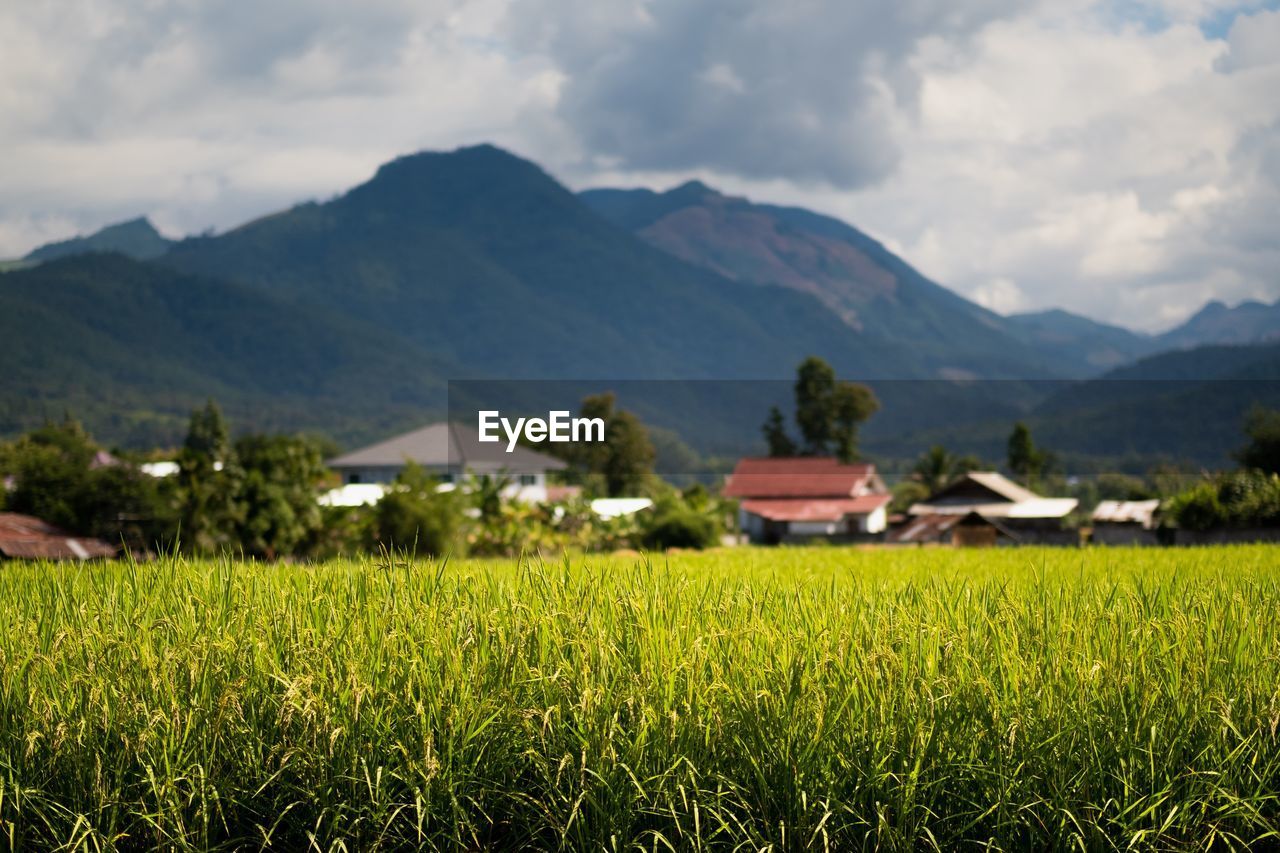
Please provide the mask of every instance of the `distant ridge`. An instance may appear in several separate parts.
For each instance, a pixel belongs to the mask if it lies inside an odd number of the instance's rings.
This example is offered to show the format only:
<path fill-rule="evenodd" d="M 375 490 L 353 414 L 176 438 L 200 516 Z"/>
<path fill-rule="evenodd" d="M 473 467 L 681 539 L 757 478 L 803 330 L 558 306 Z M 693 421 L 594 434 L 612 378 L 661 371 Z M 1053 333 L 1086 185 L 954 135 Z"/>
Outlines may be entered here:
<path fill-rule="evenodd" d="M 105 227 L 87 236 L 73 238 L 44 245 L 27 254 L 23 260 L 40 262 L 73 255 L 94 252 L 116 252 L 137 260 L 150 260 L 161 256 L 169 249 L 171 242 L 160 234 L 148 219 L 140 217 Z"/>

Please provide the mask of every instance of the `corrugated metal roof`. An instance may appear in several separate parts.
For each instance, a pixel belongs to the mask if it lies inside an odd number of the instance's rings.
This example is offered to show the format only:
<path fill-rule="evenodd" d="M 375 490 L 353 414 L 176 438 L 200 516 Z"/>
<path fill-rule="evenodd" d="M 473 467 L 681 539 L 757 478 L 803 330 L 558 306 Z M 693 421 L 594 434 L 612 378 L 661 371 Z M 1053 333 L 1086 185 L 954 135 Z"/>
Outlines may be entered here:
<path fill-rule="evenodd" d="M 740 506 L 743 511 L 773 521 L 810 521 L 814 522 L 829 521 L 839 521 L 850 515 L 861 515 L 870 513 L 888 504 L 892 497 L 883 493 L 850 498 L 830 499 L 798 499 L 744 500 Z"/>
<path fill-rule="evenodd" d="M 1161 502 L 1157 499 L 1139 501 L 1128 501 L 1106 500 L 1100 502 L 1095 508 L 1091 517 L 1094 522 L 1107 523 L 1136 523 L 1148 528 L 1154 525 L 1154 514 L 1158 509 Z"/>
<path fill-rule="evenodd" d="M 971 504 L 943 504 L 921 503 L 912 505 L 907 512 L 912 516 L 929 515 L 933 514 L 963 516 L 971 512 L 976 512 L 987 518 L 1034 519 L 1041 518 L 1062 518 L 1071 513 L 1078 505 L 1078 500 L 1074 498 L 1046 498 L 1036 497 L 1027 501 Z"/>
<path fill-rule="evenodd" d="M 868 463 L 842 464 L 837 459 L 828 457 L 795 457 L 791 458 L 745 458 L 740 460 L 725 484 L 723 495 L 730 497 L 766 499 L 812 497 L 845 498 L 878 484 L 874 466 Z"/>
<path fill-rule="evenodd" d="M 0 555 L 11 558 L 36 559 L 75 559 L 79 560 L 114 557 L 116 549 L 102 540 L 84 537 L 72 537 L 66 532 L 36 517 L 14 513 L 0 513 Z"/>
<path fill-rule="evenodd" d="M 904 524 L 889 531 L 886 538 L 888 542 L 907 543 L 936 542 L 948 537 L 950 530 L 963 516 L 955 515 L 929 514 L 913 517 Z"/>
<path fill-rule="evenodd" d="M 517 445 L 511 453 L 506 452 L 506 442 L 491 443 L 481 442 L 477 430 L 456 422 L 439 422 L 342 455 L 327 462 L 331 468 L 399 467 L 410 461 L 429 467 L 461 467 L 476 471 L 530 471 L 563 470 L 567 465 L 561 460 Z"/>

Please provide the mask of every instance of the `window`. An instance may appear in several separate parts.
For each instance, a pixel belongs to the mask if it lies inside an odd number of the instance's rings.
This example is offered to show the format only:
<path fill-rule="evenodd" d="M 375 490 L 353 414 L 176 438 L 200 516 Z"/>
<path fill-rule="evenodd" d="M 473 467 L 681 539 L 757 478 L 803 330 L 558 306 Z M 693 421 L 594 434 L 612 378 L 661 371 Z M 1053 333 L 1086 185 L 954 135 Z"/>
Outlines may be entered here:
<path fill-rule="evenodd" d="M 518 480 L 519 485 L 523 487 L 532 486 L 536 485 L 537 481 L 537 476 L 534 474 L 520 474 Z"/>
<path fill-rule="evenodd" d="M 359 484 L 361 481 L 360 475 L 357 473 L 349 473 L 347 476 L 347 484 Z"/>

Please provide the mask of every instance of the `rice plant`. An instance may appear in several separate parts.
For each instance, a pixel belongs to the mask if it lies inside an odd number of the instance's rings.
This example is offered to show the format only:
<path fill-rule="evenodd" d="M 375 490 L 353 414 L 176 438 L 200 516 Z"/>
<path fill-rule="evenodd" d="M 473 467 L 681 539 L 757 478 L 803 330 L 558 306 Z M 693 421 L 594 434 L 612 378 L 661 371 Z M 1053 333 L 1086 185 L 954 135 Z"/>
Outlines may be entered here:
<path fill-rule="evenodd" d="M 165 559 L 145 565 L 0 565 L 0 847 L 15 849 L 775 849 L 1148 849 L 1280 846 L 1280 548 L 1238 546 L 1179 550 L 862 551 L 842 548 L 728 550 L 660 556 L 440 563 L 395 559 L 301 565 Z"/>

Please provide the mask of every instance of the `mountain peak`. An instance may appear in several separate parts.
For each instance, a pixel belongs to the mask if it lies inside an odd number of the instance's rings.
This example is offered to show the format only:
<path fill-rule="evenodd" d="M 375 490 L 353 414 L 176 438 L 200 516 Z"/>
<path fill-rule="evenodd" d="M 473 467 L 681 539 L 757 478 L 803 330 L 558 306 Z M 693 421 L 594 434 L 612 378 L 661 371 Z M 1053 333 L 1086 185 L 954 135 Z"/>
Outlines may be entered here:
<path fill-rule="evenodd" d="M 170 241 L 162 236 L 147 217 L 142 216 L 106 226 L 86 236 L 80 236 L 43 245 L 28 254 L 26 260 L 41 262 L 72 255 L 94 252 L 116 252 L 138 260 L 150 260 L 164 254 L 170 247 Z"/>

